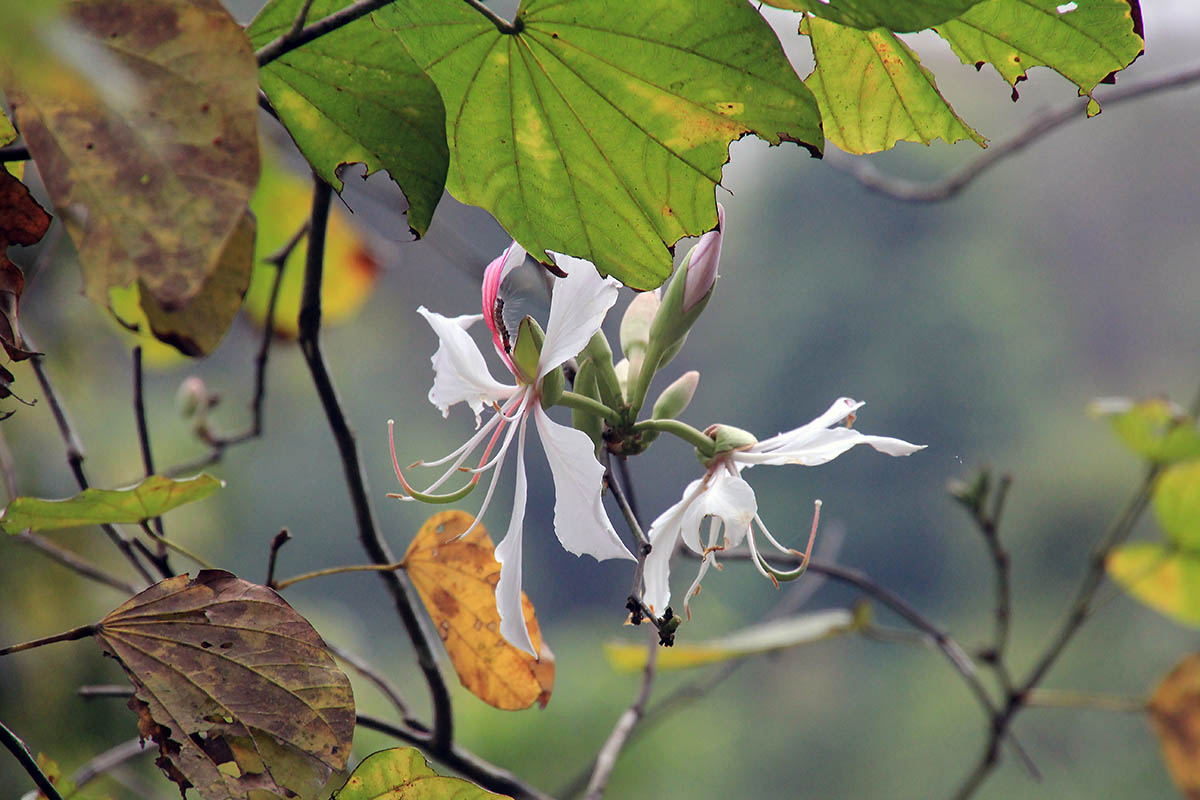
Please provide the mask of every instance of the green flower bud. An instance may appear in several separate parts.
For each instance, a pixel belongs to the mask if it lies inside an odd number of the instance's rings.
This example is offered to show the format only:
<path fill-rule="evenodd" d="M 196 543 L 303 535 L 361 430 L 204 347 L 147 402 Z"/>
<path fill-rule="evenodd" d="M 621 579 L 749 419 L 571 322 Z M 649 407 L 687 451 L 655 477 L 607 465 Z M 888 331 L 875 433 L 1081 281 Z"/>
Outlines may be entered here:
<path fill-rule="evenodd" d="M 603 444 L 603 437 L 604 422 L 600 417 L 583 410 L 572 408 L 572 421 L 573 427 L 586 433 L 593 442 L 598 454 Z M 595 363 L 589 358 L 585 358 L 580 360 L 573 387 L 573 391 L 594 400 L 600 400 L 597 388 Z"/>
<path fill-rule="evenodd" d="M 675 419 L 686 409 L 694 395 L 698 384 L 699 376 L 698 371 L 693 370 L 685 373 L 668 386 L 660 395 L 653 407 L 652 417 L 656 419 Z"/>
<path fill-rule="evenodd" d="M 625 358 L 618 362 L 614 366 L 614 372 L 621 390 L 622 394 L 626 394 L 628 390 L 629 375 L 631 370 L 631 364 L 629 359 Z"/>
<path fill-rule="evenodd" d="M 530 316 L 526 316 L 520 323 L 517 336 L 511 352 L 511 358 L 525 383 L 531 383 L 536 379 L 541 350 L 545 336 L 543 331 L 535 320 Z"/>
<path fill-rule="evenodd" d="M 624 393 L 613 367 L 613 361 L 611 348 L 602 331 L 598 331 L 592 337 L 584 351 L 595 363 L 597 386 L 601 402 L 613 409 L 620 409 L 624 404 Z"/>

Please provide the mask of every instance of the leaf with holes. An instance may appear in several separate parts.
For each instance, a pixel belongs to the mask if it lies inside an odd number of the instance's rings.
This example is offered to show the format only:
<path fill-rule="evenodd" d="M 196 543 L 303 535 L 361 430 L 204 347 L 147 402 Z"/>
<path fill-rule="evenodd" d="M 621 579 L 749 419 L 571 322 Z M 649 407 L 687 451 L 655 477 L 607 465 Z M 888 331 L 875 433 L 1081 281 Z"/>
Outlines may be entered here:
<path fill-rule="evenodd" d="M 1166 675 L 1153 692 L 1148 707 L 1151 723 L 1160 741 L 1168 770 L 1182 794 L 1188 798 L 1200 798 L 1200 653 L 1194 653 L 1185 657 Z"/>
<path fill-rule="evenodd" d="M 98 623 L 94 634 L 102 647 L 120 663 L 136 690 L 129 706 L 138 714 L 140 735 L 160 746 L 159 765 L 182 789 L 193 785 L 206 800 L 317 797 L 347 764 L 356 718 L 350 681 L 336 665 L 318 633 L 275 592 L 220 570 L 203 570 L 191 581 L 186 574 L 164 580 L 130 599 Z"/>
<path fill-rule="evenodd" d="M 1064 3 L 1059 0 L 986 0 L 955 19 L 936 26 L 936 32 L 949 43 L 962 62 L 980 67 L 990 63 L 1013 88 L 1013 100 L 1017 99 L 1016 84 L 1027 78 L 1027 70 L 1046 65 L 1077 85 L 1081 96 L 1089 96 L 1096 85 L 1110 75 L 1128 66 L 1144 49 L 1139 0 L 1080 0 Z M 1099 105 L 1092 99 L 1087 106 L 1089 116 L 1099 112 Z"/>
<path fill-rule="evenodd" d="M 511 645 L 500 634 L 495 590 L 501 568 L 494 555 L 494 545 L 481 524 L 463 538 L 458 538 L 473 523 L 473 516 L 458 510 L 438 513 L 425 522 L 408 548 L 403 563 L 426 608 L 464 687 L 488 704 L 507 710 L 525 709 L 536 702 L 543 707 L 549 702 L 555 675 L 554 656 L 543 641 L 532 604 L 523 593 L 522 600 L 526 624 L 538 659 Z"/>
<path fill-rule="evenodd" d="M 178 506 L 202 499 L 224 485 L 223 481 L 202 473 L 191 478 L 177 480 L 156 475 L 148 477 L 135 486 L 113 490 L 90 488 L 71 498 L 57 500 L 23 497 L 13 498 L 0 516 L 0 530 L 12 534 L 28 529 L 34 531 L 59 529 L 108 523 L 136 523 L 159 516 Z"/>
<path fill-rule="evenodd" d="M 932 74 L 921 65 L 916 53 L 889 31 L 880 29 L 863 31 L 808 16 L 801 24 L 799 32 L 810 37 L 815 59 L 815 69 L 805 82 L 818 101 L 828 139 L 847 152 L 862 154 L 890 149 L 900 140 L 929 144 L 939 138 L 949 143 L 969 139 L 984 147 L 986 140 L 957 116 L 938 90 Z"/>
<path fill-rule="evenodd" d="M 1091 414 L 1108 419 L 1117 435 L 1130 450 L 1149 461 L 1166 463 L 1196 458 L 1200 458 L 1200 424 L 1180 407 L 1162 398 L 1135 401 L 1127 398 L 1100 398 L 1088 405 Z"/>
<path fill-rule="evenodd" d="M 258 176 L 257 103 L 257 67 L 245 33 L 217 0 L 81 0 L 67 5 L 66 26 L 38 28 L 40 37 L 58 37 L 70 45 L 16 66 L 7 93 L 18 123 L 56 209 L 79 253 L 87 296 L 106 305 L 110 288 L 140 281 L 161 305 L 176 310 L 197 294 L 215 271 L 228 242 L 243 217 Z"/>
<path fill-rule="evenodd" d="M 835 23 L 865 30 L 882 27 L 894 32 L 913 32 L 928 28 L 958 16 L 982 0 L 906 0 L 899 2 L 892 0 L 764 0 L 769 5 L 788 10 L 809 12 L 816 16 Z"/>
<path fill-rule="evenodd" d="M 730 635 L 697 642 L 677 641 L 673 647 L 659 651 L 656 664 L 659 669 L 679 669 L 696 667 L 788 649 L 859 629 L 868 621 L 868 607 L 864 605 L 856 613 L 842 608 L 799 615 L 749 626 Z M 604 645 L 605 655 L 616 670 L 631 671 L 644 669 L 648 650 L 644 644 L 631 644 L 624 642 L 611 642 Z"/>
<path fill-rule="evenodd" d="M 395 32 L 436 83 L 446 104 L 450 162 L 446 188 L 460 201 L 486 208 L 522 246 L 540 260 L 551 250 L 585 258 L 631 287 L 648 290 L 661 284 L 672 272 L 671 246 L 681 238 L 713 229 L 717 220 L 714 194 L 731 142 L 751 133 L 773 144 L 793 140 L 818 153 L 824 145 L 816 102 L 792 69 L 770 27 L 746 0 L 709 0 L 681 5 L 673 0 L 650 0 L 622 5 L 618 14 L 608 0 L 530 0 L 517 12 L 517 33 L 504 34 L 462 0 L 391 4 L 373 15 L 379 25 Z"/>
<path fill-rule="evenodd" d="M 342 788 L 333 795 L 334 800 L 500 800 L 507 796 L 491 793 L 463 779 L 441 776 L 432 770 L 420 752 L 414 748 L 402 747 L 375 752 L 362 761 Z"/>
<path fill-rule="evenodd" d="M 349 23 L 266 64 L 261 71 L 262 86 L 286 128 L 317 173 L 339 191 L 342 186 L 341 166 L 353 163 L 365 163 L 368 174 L 385 168 L 404 192 L 409 204 L 409 224 L 417 235 L 425 234 L 444 188 L 448 158 L 445 129 L 445 109 L 438 89 L 393 34 L 380 30 L 370 17 Z M 262 47 L 290 29 L 304 0 L 272 0 L 259 13 L 246 31 L 256 47 Z M 346 7 L 346 0 L 315 0 L 306 18 L 311 22 Z"/>

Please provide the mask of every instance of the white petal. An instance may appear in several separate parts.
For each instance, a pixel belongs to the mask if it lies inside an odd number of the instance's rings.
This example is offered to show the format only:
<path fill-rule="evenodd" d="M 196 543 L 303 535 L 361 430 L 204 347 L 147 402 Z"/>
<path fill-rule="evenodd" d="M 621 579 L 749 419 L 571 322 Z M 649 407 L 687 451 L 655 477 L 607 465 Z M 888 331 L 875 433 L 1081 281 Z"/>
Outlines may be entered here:
<path fill-rule="evenodd" d="M 521 599 L 522 569 L 522 538 L 527 492 L 524 459 L 525 420 L 523 418 L 518 442 L 516 487 L 512 515 L 505 537 L 495 550 L 495 558 L 501 565 L 500 577 L 496 587 L 497 607 L 501 618 L 500 633 L 511 644 L 537 657 L 526 626 Z"/>
<path fill-rule="evenodd" d="M 835 401 L 826 412 L 805 425 L 762 441 L 753 450 L 757 452 L 765 452 L 787 447 L 799 447 L 831 426 L 842 421 L 865 403 L 842 397 Z"/>
<path fill-rule="evenodd" d="M 560 542 L 567 551 L 577 555 L 588 554 L 599 560 L 610 558 L 634 558 L 616 534 L 603 508 L 601 493 L 604 467 L 596 460 L 592 440 L 581 431 L 555 423 L 535 399 L 533 414 L 553 476 L 555 491 L 554 527 Z"/>
<path fill-rule="evenodd" d="M 685 489 L 682 499 L 658 516 L 651 525 L 647 534 L 651 544 L 651 551 L 645 561 L 643 577 L 644 601 L 655 613 L 661 615 L 670 602 L 669 570 L 670 561 L 682 532 L 682 520 L 688 508 L 704 488 L 702 480 L 695 480 Z M 697 535 L 695 545 L 689 544 L 697 553 L 702 552 Z"/>
<path fill-rule="evenodd" d="M 824 430 L 805 438 L 801 444 L 778 448 L 768 452 L 758 452 L 757 446 L 748 451 L 734 453 L 733 458 L 740 466 L 796 464 L 810 466 L 826 463 L 859 444 L 866 444 L 883 453 L 895 456 L 908 455 L 924 448 L 895 438 L 862 434 L 855 430 L 842 427 Z"/>
<path fill-rule="evenodd" d="M 451 405 L 465 401 L 475 414 L 476 426 L 480 424 L 480 412 L 485 405 L 504 400 L 516 389 L 498 382 L 491 375 L 482 354 L 465 329 L 476 320 L 481 319 L 480 315 L 449 318 L 428 310 L 423 306 L 417 309 L 431 326 L 439 340 L 439 345 L 431 359 L 435 372 L 434 384 L 429 393 L 429 400 L 447 417 Z"/>
<path fill-rule="evenodd" d="M 617 299 L 619 283 L 613 278 L 601 278 L 590 262 L 568 256 L 555 254 L 558 266 L 568 272 L 566 278 L 555 281 L 545 339 L 539 360 L 537 379 L 541 378 L 573 356 L 577 355 L 600 328 L 605 315 Z"/>
<path fill-rule="evenodd" d="M 705 516 L 718 517 L 725 525 L 725 542 L 731 546 L 739 544 L 745 537 L 757 512 L 757 504 L 753 490 L 744 479 L 720 471 L 711 477 L 708 488 L 689 509 L 684 524 L 685 539 L 694 526 L 698 538 L 699 526 Z"/>

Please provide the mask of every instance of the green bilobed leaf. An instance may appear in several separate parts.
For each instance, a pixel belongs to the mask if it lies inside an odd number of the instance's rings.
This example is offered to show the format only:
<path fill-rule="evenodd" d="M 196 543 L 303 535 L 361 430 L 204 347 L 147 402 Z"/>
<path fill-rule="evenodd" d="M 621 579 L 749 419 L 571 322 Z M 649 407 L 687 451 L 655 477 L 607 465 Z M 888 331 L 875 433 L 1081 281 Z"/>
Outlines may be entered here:
<path fill-rule="evenodd" d="M 1158 478 L 1153 490 L 1152 502 L 1155 515 L 1170 543 L 1181 549 L 1200 555 L 1200 460 L 1173 465 L 1165 470 Z"/>
<path fill-rule="evenodd" d="M 1136 454 L 1150 461 L 1164 463 L 1200 458 L 1200 427 L 1196 420 L 1177 406 L 1162 398 L 1137 401 L 1124 398 L 1104 398 L 1092 402 L 1088 410 L 1094 415 L 1108 418 L 1119 438 Z"/>
<path fill-rule="evenodd" d="M 1200 552 L 1179 550 L 1172 546 L 1156 543 L 1135 543 L 1122 546 L 1109 555 L 1106 565 L 1110 577 L 1138 600 L 1182 624 L 1200 627 Z"/>
<path fill-rule="evenodd" d="M 929 144 L 939 138 L 951 143 L 968 138 L 984 147 L 986 140 L 957 116 L 938 91 L 932 74 L 921 65 L 916 54 L 893 34 L 883 29 L 865 31 L 806 16 L 799 31 L 810 37 L 815 59 L 815 70 L 805 81 L 818 101 L 827 137 L 841 149 L 858 155 L 890 149 L 900 140 Z"/>
<path fill-rule="evenodd" d="M 419 235 L 425 234 L 443 190 L 448 160 L 444 106 L 437 87 L 408 54 L 398 38 L 378 27 L 372 19 L 359 19 L 286 54 L 261 68 L 261 85 L 285 126 L 316 172 L 339 191 L 343 185 L 337 169 L 343 164 L 364 163 L 370 173 L 384 168 L 404 191 L 409 203 L 409 226 Z M 289 30 L 304 0 L 273 0 L 264 7 L 246 31 L 255 47 L 261 47 Z M 346 7 L 345 0 L 316 0 L 308 13 L 309 22 Z"/>
<path fill-rule="evenodd" d="M 867 621 L 865 608 L 857 613 L 842 609 L 822 611 L 754 625 L 730 635 L 700 642 L 688 642 L 679 640 L 669 649 L 660 650 L 656 664 L 659 669 L 674 669 L 696 667 L 764 653 L 787 649 L 856 630 Z M 605 653 L 611 665 L 618 670 L 632 671 L 644 668 L 647 653 L 644 644 L 614 643 L 605 643 Z"/>
<path fill-rule="evenodd" d="M 43 51 L 35 62 L 15 64 L 8 96 L 14 108 L 14 119 L 27 143 L 57 211 L 79 252 L 87 296 L 106 305 L 110 288 L 140 281 L 161 305 L 176 310 L 196 295 L 216 269 L 227 243 L 243 217 L 258 176 L 257 69 L 250 46 L 241 28 L 217 0 L 81 0 L 66 5 L 66 27 L 40 33 L 70 36 L 71 46 Z M 86 74 L 77 67 L 87 61 Z"/>
<path fill-rule="evenodd" d="M 71 498 L 60 500 L 19 497 L 12 500 L 0 516 L 0 530 L 12 534 L 28 529 L 35 531 L 67 528 L 106 523 L 136 523 L 159 516 L 176 507 L 202 499 L 224 485 L 222 481 L 204 473 L 187 479 L 177 480 L 156 475 L 148 477 L 135 486 L 124 489 L 110 490 L 90 488 Z"/>
<path fill-rule="evenodd" d="M 441 776 L 432 770 L 420 752 L 414 748 L 401 747 L 376 752 L 364 759 L 354 771 L 342 789 L 334 793 L 333 800 L 483 800 L 504 798 L 505 796 L 491 793 L 463 779 Z"/>
<path fill-rule="evenodd" d="M 182 788 L 193 785 L 205 800 L 314 799 L 327 796 L 327 787 L 349 758 L 355 722 L 352 688 L 312 626 L 273 591 L 220 570 L 202 570 L 193 581 L 186 574 L 164 580 L 135 596 L 97 623 L 94 635 L 103 648 L 120 663 L 136 690 L 129 707 L 138 714 L 139 734 L 160 746 L 160 767 Z"/>
<path fill-rule="evenodd" d="M 1052 0 L 986 0 L 955 19 L 937 26 L 937 33 L 948 42 L 963 62 L 981 67 L 985 63 L 991 64 L 1014 89 L 1018 82 L 1025 79 L 1027 70 L 1036 66 L 1048 66 L 1079 86 L 1079 95 L 1088 95 L 1103 78 L 1128 66 L 1143 51 L 1144 41 L 1141 35 L 1141 13 L 1137 0 L 1080 0 L 1067 4 Z M 1089 105 L 1089 117 L 1099 111 L 1093 100 Z"/>
<path fill-rule="evenodd" d="M 764 0 L 769 5 L 788 10 L 809 12 L 818 17 L 840 24 L 866 30 L 882 27 L 895 32 L 913 32 L 928 28 L 960 15 L 982 0 L 878 0 Z"/>
<path fill-rule="evenodd" d="M 585 258 L 631 287 L 648 290 L 662 284 L 672 270 L 671 244 L 715 227 L 715 192 L 731 141 L 752 133 L 774 144 L 790 139 L 819 152 L 823 143 L 816 101 L 795 74 L 769 26 L 745 0 L 711 0 L 688 4 L 659 0 L 622 4 L 619 11 L 607 0 L 531 0 L 517 15 L 521 33 L 505 35 L 461 0 L 430 0 L 391 5 L 374 14 L 378 24 L 395 31 L 437 84 L 446 103 L 451 162 L 446 188 L 460 201 L 485 208 L 537 259 L 550 250 Z"/>

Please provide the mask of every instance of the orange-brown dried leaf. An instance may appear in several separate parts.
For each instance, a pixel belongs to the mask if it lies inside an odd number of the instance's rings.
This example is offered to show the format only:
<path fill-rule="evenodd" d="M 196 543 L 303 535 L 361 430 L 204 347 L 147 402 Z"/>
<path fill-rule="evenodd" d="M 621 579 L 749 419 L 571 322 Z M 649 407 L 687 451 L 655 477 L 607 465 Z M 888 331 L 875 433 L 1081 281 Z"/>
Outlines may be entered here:
<path fill-rule="evenodd" d="M 7 257 L 7 248 L 11 245 L 30 246 L 41 240 L 50 225 L 51 217 L 36 201 L 22 182 L 5 170 L 0 170 L 0 343 L 13 360 L 22 360 L 34 354 L 26 349 L 20 337 L 18 321 L 19 302 L 24 286 L 23 272 Z"/>
<path fill-rule="evenodd" d="M 438 513 L 426 521 L 410 545 L 404 559 L 404 568 L 416 587 L 464 687 L 488 704 L 504 710 L 524 709 L 536 702 L 543 708 L 549 701 L 555 674 L 553 654 L 542 639 L 532 603 L 522 594 L 523 611 L 530 638 L 540 657 L 536 659 L 512 645 L 499 634 L 500 620 L 494 593 L 501 569 L 494 555 L 495 546 L 481 524 L 465 537 L 457 538 L 473 523 L 473 516 L 457 510 Z"/>
<path fill-rule="evenodd" d="M 1152 725 L 1160 740 L 1168 770 L 1183 795 L 1191 800 L 1200 800 L 1200 653 L 1194 653 L 1183 659 L 1160 683 L 1151 697 L 1149 708 Z"/>
<path fill-rule="evenodd" d="M 153 740 L 160 748 L 159 766 L 182 788 L 191 783 L 206 800 L 315 797 L 347 762 L 356 717 L 349 680 L 336 665 L 316 631 L 275 592 L 219 570 L 204 570 L 192 581 L 186 574 L 162 581 L 130 599 L 98 623 L 95 635 L 106 651 L 120 662 L 137 691 L 130 706 L 138 715 L 139 735 Z"/>

